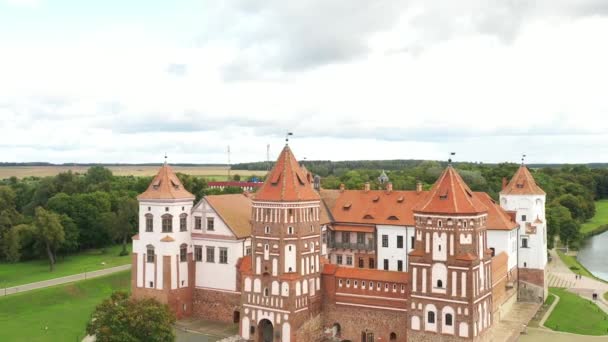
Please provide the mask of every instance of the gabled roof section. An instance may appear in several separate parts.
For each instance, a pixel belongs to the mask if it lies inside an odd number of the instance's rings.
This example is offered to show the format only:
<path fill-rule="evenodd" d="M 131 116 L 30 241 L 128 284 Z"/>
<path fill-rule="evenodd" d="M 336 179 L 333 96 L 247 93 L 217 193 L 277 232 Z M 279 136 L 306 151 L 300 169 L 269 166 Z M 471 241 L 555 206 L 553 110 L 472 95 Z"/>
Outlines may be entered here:
<path fill-rule="evenodd" d="M 453 167 L 449 165 L 442 174 L 433 186 L 424 200 L 414 208 L 414 212 L 433 214 L 477 214 L 487 212 L 486 206 L 476 197 L 468 186 Z"/>
<path fill-rule="evenodd" d="M 280 202 L 285 201 L 289 202 L 321 200 L 319 196 L 314 190 L 309 178 L 297 161 L 288 145 L 286 145 L 282 151 L 275 165 L 266 178 L 266 180 L 262 186 L 256 193 L 255 201 L 267 201 Z"/>
<path fill-rule="evenodd" d="M 185 189 L 179 179 L 168 164 L 163 164 L 145 192 L 136 197 L 139 200 L 164 200 L 175 199 L 194 200 L 196 197 Z"/>
<path fill-rule="evenodd" d="M 545 193 L 536 183 L 532 175 L 528 169 L 525 165 L 521 165 L 511 180 L 508 184 L 499 194 L 506 195 L 545 195 Z"/>
<path fill-rule="evenodd" d="M 250 221 L 252 209 L 252 199 L 245 194 L 226 194 L 224 195 L 211 195 L 205 196 L 205 199 L 234 234 L 238 238 L 245 238 L 251 236 L 251 223 Z"/>
<path fill-rule="evenodd" d="M 518 224 L 513 220 L 511 215 L 510 215 L 495 202 L 487 193 L 483 192 L 474 192 L 474 196 L 478 197 L 481 201 L 488 209 L 487 221 L 486 226 L 488 230 L 511 230 L 517 228 Z"/>

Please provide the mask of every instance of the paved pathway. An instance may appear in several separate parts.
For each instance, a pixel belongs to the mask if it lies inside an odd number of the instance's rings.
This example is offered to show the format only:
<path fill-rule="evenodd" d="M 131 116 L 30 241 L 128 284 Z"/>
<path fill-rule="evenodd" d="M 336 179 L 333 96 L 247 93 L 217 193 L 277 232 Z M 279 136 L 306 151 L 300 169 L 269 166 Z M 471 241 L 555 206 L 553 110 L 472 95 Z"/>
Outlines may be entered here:
<path fill-rule="evenodd" d="M 0 296 L 4 296 L 28 291 L 72 282 L 82 280 L 103 276 L 122 271 L 131 269 L 131 264 L 124 265 L 100 270 L 82 273 L 38 282 L 20 285 L 8 288 L 0 289 Z"/>
<path fill-rule="evenodd" d="M 238 324 L 209 321 L 202 320 L 191 318 L 176 321 L 175 330 L 177 337 L 177 342 L 184 342 L 197 341 L 201 342 L 222 341 L 239 341 L 238 335 Z"/>

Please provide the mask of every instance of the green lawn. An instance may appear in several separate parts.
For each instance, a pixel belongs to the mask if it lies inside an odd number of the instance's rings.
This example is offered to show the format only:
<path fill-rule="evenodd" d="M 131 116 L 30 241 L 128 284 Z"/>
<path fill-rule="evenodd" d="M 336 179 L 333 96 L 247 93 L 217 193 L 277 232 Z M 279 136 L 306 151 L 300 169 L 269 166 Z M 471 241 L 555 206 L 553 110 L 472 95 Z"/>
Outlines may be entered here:
<path fill-rule="evenodd" d="M 554 330 L 586 335 L 608 335 L 608 315 L 603 312 L 600 308 L 589 300 L 583 298 L 564 289 L 556 288 L 550 288 L 550 292 L 559 296 L 560 300 L 545 323 L 545 326 Z"/>
<path fill-rule="evenodd" d="M 79 341 L 84 337 L 86 325 L 94 308 L 104 299 L 110 296 L 114 290 L 130 290 L 130 271 L 124 271 L 111 275 L 23 293 L 0 298 L 0 341 Z"/>
<path fill-rule="evenodd" d="M 581 264 L 580 264 L 576 258 L 576 257 L 570 255 L 566 255 L 562 252 L 561 251 L 557 251 L 558 254 L 560 258 L 568 268 L 570 268 L 574 273 L 585 276 L 595 279 L 598 279 L 591 273 Z"/>
<path fill-rule="evenodd" d="M 605 292 L 603 295 L 604 298 L 607 302 L 608 300 L 608 292 Z"/>
<path fill-rule="evenodd" d="M 119 256 L 122 247 L 118 245 L 106 249 L 106 253 L 102 254 L 100 250 L 90 250 L 77 254 L 64 257 L 66 258 L 59 257 L 54 272 L 49 271 L 48 260 L 44 259 L 17 263 L 0 263 L 0 288 L 10 287 L 75 274 L 108 268 L 131 263 L 131 255 Z M 131 251 L 131 244 L 128 244 L 128 250 Z M 103 261 L 106 265 L 101 265 Z"/>
<path fill-rule="evenodd" d="M 587 222 L 582 225 L 580 230 L 582 234 L 586 234 L 592 231 L 602 225 L 608 224 L 608 200 L 601 200 L 595 202 L 596 212 L 593 218 L 592 218 Z"/>

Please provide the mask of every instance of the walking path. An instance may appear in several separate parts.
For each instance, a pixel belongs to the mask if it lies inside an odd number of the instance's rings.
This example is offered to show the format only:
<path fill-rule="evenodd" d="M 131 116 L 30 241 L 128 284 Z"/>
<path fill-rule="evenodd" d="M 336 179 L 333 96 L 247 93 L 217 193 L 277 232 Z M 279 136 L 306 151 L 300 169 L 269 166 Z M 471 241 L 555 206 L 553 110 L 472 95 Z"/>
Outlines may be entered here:
<path fill-rule="evenodd" d="M 102 276 L 111 274 L 122 271 L 131 269 L 131 264 L 125 265 L 99 270 L 81 273 L 63 277 L 56 278 L 38 282 L 0 289 L 0 296 L 4 296 L 33 290 L 68 283 Z"/>

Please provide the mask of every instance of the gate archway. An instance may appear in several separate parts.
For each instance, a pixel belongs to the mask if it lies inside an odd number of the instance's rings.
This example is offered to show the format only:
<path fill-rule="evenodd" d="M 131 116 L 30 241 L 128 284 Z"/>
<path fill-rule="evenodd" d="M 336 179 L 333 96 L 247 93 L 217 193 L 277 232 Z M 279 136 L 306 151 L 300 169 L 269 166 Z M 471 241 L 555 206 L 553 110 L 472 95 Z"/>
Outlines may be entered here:
<path fill-rule="evenodd" d="M 273 335 L 274 331 L 272 323 L 267 319 L 263 319 L 259 322 L 258 327 L 258 341 L 265 342 L 272 342 L 273 340 Z"/>

